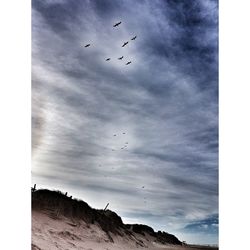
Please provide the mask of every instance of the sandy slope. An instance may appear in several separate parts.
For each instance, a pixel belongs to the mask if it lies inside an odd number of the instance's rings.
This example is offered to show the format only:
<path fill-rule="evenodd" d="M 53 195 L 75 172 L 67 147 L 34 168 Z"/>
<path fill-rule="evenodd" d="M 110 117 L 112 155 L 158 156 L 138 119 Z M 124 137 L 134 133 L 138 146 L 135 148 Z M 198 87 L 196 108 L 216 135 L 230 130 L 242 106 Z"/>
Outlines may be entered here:
<path fill-rule="evenodd" d="M 139 234 L 134 234 L 132 241 L 130 236 L 115 236 L 110 234 L 114 241 L 113 244 L 110 240 L 110 237 L 96 224 L 86 224 L 83 220 L 76 222 L 72 219 L 70 219 L 65 217 L 55 218 L 44 212 L 32 211 L 32 250 L 68 250 L 72 249 L 87 250 L 133 250 L 137 249 L 160 250 L 189 250 L 200 249 L 198 248 L 193 248 L 169 245 L 164 245 L 154 242 L 154 240 L 149 234 L 144 237 Z"/>

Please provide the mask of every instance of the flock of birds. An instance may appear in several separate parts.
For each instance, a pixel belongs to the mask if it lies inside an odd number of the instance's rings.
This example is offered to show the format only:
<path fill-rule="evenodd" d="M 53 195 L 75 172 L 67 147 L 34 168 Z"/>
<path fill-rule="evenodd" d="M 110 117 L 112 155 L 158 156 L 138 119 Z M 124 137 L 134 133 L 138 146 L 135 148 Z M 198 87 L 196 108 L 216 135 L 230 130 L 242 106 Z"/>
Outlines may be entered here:
<path fill-rule="evenodd" d="M 125 144 L 119 149 L 123 150 L 123 149 L 127 150 L 128 144 L 128 142 L 123 143 Z M 117 133 L 118 134 L 113 134 L 113 137 L 119 137 L 119 135 L 126 135 L 126 132 L 122 132 L 121 134 Z M 147 199 L 146 197 L 143 198 L 144 200 L 145 205 L 147 203 Z M 145 189 L 145 188 L 144 184 L 142 187 L 141 185 L 141 189 Z M 112 151 L 116 151 L 118 149 L 113 149 L 112 147 Z M 101 163 L 100 165 L 99 163 L 99 167 L 102 167 Z M 112 167 L 112 171 L 113 170 L 116 168 Z M 109 177 L 106 175 L 104 175 L 104 177 Z"/>
<path fill-rule="evenodd" d="M 120 148 L 122 149 L 120 150 L 127 149 L 128 143 L 129 142 L 125 142 L 124 146 Z M 127 133 L 124 132 L 121 134 L 125 135 Z M 116 135 L 118 134 L 113 134 L 114 137 L 118 136 Z M 115 149 L 112 149 L 112 151 L 115 151 Z"/>
<path fill-rule="evenodd" d="M 124 150 L 122 149 L 127 149 L 128 145 L 128 142 L 124 142 L 126 143 L 119 149 Z M 114 24 L 113 26 L 114 28 L 119 26 L 122 22 L 121 21 L 119 22 Z M 129 42 L 130 41 L 126 41 L 126 43 L 125 41 L 121 47 L 122 47 L 122 48 L 126 46 Z M 136 35 L 129 40 L 134 41 L 137 37 Z M 87 44 L 83 47 L 87 48 L 91 46 L 90 42 L 89 44 Z M 125 57 L 123 56 L 116 58 L 119 60 L 121 60 Z M 133 62 L 129 61 L 124 65 L 128 65 L 132 63 Z M 106 58 L 105 61 L 109 61 L 112 59 L 110 58 Z M 113 134 L 113 137 L 117 137 L 119 135 L 117 134 Z M 144 203 L 147 203 L 146 197 L 144 197 Z M 146 187 L 144 186 L 140 187 L 143 189 Z M 125 135 L 126 133 L 124 132 L 121 134 Z M 112 149 L 112 151 L 116 151 L 116 149 Z M 101 164 L 98 166 L 101 167 Z M 108 177 L 106 174 L 105 177 Z M 114 169 L 114 167 L 111 168 Z"/>
<path fill-rule="evenodd" d="M 121 21 L 119 22 L 114 24 L 113 27 L 117 27 L 122 23 Z M 126 43 L 125 41 L 121 47 L 125 47 L 129 42 L 130 41 L 126 41 Z M 89 44 L 91 43 L 87 44 L 83 47 L 87 48 L 90 47 L 91 44 Z M 132 41 L 133 41 L 138 37 L 136 36 L 135 36 L 130 39 Z M 121 60 L 124 58 L 124 57 L 125 56 L 122 56 L 116 59 Z M 124 65 L 128 65 L 132 63 L 133 62 L 129 61 Z M 106 58 L 106 61 L 110 61 L 112 59 L 110 58 Z"/>

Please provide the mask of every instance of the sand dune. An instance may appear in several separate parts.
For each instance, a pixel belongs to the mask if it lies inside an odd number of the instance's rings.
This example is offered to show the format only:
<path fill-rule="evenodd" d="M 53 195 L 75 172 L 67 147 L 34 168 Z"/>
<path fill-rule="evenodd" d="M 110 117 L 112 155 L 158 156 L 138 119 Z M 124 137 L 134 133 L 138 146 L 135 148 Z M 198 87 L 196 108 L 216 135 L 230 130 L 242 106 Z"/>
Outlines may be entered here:
<path fill-rule="evenodd" d="M 140 225 L 136 224 L 130 225 L 123 224 L 121 218 L 113 212 L 109 210 L 103 211 L 93 209 L 82 201 L 74 200 L 60 193 L 49 191 L 48 190 L 42 191 L 38 191 L 32 193 L 32 250 L 68 250 L 72 249 L 87 250 L 133 250 L 137 249 L 160 250 L 179 250 L 218 249 L 216 248 L 209 248 L 189 246 L 182 246 L 180 241 L 173 235 L 163 232 L 156 232 L 151 228 L 145 225 Z"/>
<path fill-rule="evenodd" d="M 157 250 L 184 250 L 205 249 L 203 248 L 197 248 L 162 244 L 154 242 L 154 240 L 149 234 L 143 237 L 139 234 L 135 234 L 135 238 L 133 241 L 128 237 L 110 234 L 114 242 L 110 242 L 110 240 L 106 233 L 102 231 L 98 225 L 94 224 L 88 224 L 83 221 L 75 223 L 65 217 L 63 217 L 59 220 L 52 219 L 48 214 L 35 211 L 33 211 L 32 218 L 32 250 L 57 250 L 59 249 L 64 250 L 68 249 L 91 250 L 136 250 L 140 249 Z"/>

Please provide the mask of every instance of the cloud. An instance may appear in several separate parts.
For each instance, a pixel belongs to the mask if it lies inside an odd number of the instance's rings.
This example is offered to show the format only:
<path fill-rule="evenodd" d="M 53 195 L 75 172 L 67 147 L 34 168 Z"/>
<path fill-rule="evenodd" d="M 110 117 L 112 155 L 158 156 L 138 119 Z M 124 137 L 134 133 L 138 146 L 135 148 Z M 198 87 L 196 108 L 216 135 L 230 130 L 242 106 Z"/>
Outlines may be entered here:
<path fill-rule="evenodd" d="M 208 218 L 203 220 L 197 221 L 193 223 L 187 225 L 184 229 L 185 230 L 189 232 L 190 232 L 190 230 L 206 232 L 211 231 L 218 231 L 218 214 L 215 214 Z"/>
<path fill-rule="evenodd" d="M 205 220 L 218 213 L 218 129 L 217 20 L 217 1 L 163 1 L 83 1 L 37 1 L 32 1 L 32 115 L 33 181 L 46 187 L 63 188 L 93 205 L 100 208 L 108 202 L 113 209 L 123 216 L 125 221 L 134 221 L 138 217 L 141 222 L 168 231 L 180 232 L 184 228 L 189 229 L 193 222 Z M 113 28 L 113 24 L 118 21 L 123 21 L 118 28 Z M 130 43 L 122 49 L 121 45 L 128 39 Z M 124 65 L 127 60 L 133 61 L 129 66 Z M 135 42 L 129 39 L 137 34 Z M 83 48 L 86 43 L 92 44 L 87 48 Z M 123 55 L 125 60 L 116 60 Z M 104 61 L 108 57 L 112 59 L 108 62 Z"/>

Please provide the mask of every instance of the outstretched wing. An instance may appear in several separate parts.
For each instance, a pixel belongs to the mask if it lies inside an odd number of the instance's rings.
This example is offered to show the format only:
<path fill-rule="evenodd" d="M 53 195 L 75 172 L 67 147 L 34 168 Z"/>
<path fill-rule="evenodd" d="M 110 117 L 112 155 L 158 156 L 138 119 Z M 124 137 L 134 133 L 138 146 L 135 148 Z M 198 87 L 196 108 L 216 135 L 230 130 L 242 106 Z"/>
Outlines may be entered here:
<path fill-rule="evenodd" d="M 128 44 L 128 40 L 127 42 L 123 42 L 125 43 L 121 46 L 123 47 L 127 45 Z"/>
<path fill-rule="evenodd" d="M 116 27 L 122 23 L 120 22 L 119 22 L 114 25 L 112 26 L 115 27 Z"/>

